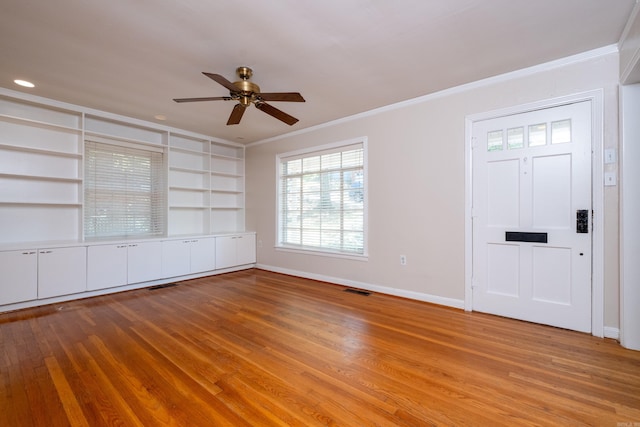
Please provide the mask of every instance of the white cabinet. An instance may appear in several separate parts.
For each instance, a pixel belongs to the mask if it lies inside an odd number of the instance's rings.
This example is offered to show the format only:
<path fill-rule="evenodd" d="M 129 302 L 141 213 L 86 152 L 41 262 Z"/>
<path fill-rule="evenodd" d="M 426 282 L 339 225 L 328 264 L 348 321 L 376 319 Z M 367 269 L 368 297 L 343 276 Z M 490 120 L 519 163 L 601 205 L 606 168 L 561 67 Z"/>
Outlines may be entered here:
<path fill-rule="evenodd" d="M 248 264 L 256 262 L 256 238 L 255 234 L 246 234 L 242 235 L 238 235 L 236 241 L 236 249 L 237 265 L 241 265 Z"/>
<path fill-rule="evenodd" d="M 171 240 L 162 242 L 162 273 L 163 277 L 174 277 L 189 274 L 190 268 L 190 251 L 189 240 Z"/>
<path fill-rule="evenodd" d="M 144 285 L 154 281 L 167 281 L 200 273 L 212 272 L 217 269 L 248 265 L 256 262 L 256 237 L 254 232 L 243 232 L 235 234 L 219 236 L 202 236 L 177 239 L 106 243 L 98 242 L 75 246 L 73 242 L 50 248 L 40 246 L 33 249 L 20 249 L 8 247 L 0 251 L 0 307 L 20 303 L 70 295 L 67 299 L 82 297 L 83 292 L 104 290 L 121 286 L 139 284 Z"/>
<path fill-rule="evenodd" d="M 216 266 L 215 263 L 215 238 L 201 238 L 197 239 L 192 239 L 170 240 L 162 242 L 162 269 L 164 277 L 173 277 L 206 271 L 214 270 Z"/>
<path fill-rule="evenodd" d="M 154 280 L 161 278 L 161 242 L 146 242 L 142 243 L 129 243 L 89 246 L 88 250 L 87 271 L 87 290 L 95 290 Z"/>
<path fill-rule="evenodd" d="M 201 238 L 197 239 L 191 240 L 190 247 L 190 265 L 191 273 L 195 273 L 213 270 L 216 268 L 215 261 L 215 238 Z"/>
<path fill-rule="evenodd" d="M 221 269 L 241 265 L 256 263 L 256 253 L 255 234 L 239 234 L 237 235 L 216 237 L 216 268 Z"/>
<path fill-rule="evenodd" d="M 46 298 L 77 293 L 82 292 L 86 290 L 86 275 L 87 271 L 86 262 L 86 258 L 87 250 L 85 246 L 79 247 L 53 248 L 40 249 L 38 255 L 38 299 Z"/>
<path fill-rule="evenodd" d="M 159 241 L 147 242 L 132 243 L 128 244 L 128 252 L 127 275 L 128 279 L 127 282 L 131 284 L 160 279 L 162 276 L 162 243 Z"/>
<path fill-rule="evenodd" d="M 0 252 L 0 270 L 2 274 L 0 281 L 0 305 L 15 303 L 25 301 L 33 300 L 37 298 L 37 251 L 34 249 L 27 250 Z"/>
<path fill-rule="evenodd" d="M 127 283 L 127 244 L 119 244 L 117 245 L 107 245 L 89 246 L 87 252 L 87 290 L 94 290 L 107 288 L 116 286 L 120 286 Z"/>

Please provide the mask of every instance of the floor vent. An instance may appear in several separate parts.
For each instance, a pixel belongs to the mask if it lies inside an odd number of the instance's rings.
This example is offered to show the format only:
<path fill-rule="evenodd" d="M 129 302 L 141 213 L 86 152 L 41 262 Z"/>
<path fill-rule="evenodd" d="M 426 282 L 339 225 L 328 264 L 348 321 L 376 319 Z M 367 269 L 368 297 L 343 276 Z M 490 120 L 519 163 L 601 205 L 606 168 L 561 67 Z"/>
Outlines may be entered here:
<path fill-rule="evenodd" d="M 358 289 L 352 288 L 348 288 L 343 290 L 346 292 L 362 295 L 364 296 L 368 296 L 372 293 L 370 292 Z"/>
<path fill-rule="evenodd" d="M 172 287 L 177 285 L 177 283 L 169 283 L 167 284 L 163 284 L 149 287 L 148 290 L 151 291 L 165 288 Z"/>

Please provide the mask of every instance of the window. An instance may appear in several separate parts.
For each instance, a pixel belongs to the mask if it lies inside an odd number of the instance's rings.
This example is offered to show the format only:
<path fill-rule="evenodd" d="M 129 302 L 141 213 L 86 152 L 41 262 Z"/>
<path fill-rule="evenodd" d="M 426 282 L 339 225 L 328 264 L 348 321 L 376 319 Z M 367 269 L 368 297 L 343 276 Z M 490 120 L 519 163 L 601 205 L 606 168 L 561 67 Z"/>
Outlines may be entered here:
<path fill-rule="evenodd" d="M 366 199 L 365 141 L 360 140 L 316 148 L 312 151 L 289 153 L 278 156 L 279 167 L 278 236 L 278 247 L 337 253 L 351 255 L 366 255 L 365 213 Z"/>
<path fill-rule="evenodd" d="M 131 236 L 144 237 L 159 236 L 164 235 L 166 219 L 164 153 L 162 148 L 149 146 L 103 142 L 85 141 L 84 202 L 84 238 L 118 237 Z"/>

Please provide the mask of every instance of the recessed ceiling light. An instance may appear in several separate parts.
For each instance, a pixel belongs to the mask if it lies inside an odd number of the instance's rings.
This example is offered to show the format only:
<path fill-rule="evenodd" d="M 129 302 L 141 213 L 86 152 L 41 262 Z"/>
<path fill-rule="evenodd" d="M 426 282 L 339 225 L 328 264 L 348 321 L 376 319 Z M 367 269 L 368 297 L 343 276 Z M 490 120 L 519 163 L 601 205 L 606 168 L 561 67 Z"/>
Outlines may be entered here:
<path fill-rule="evenodd" d="M 32 83 L 28 81 L 17 79 L 13 81 L 18 85 L 29 88 L 32 88 L 36 86 Z"/>
<path fill-rule="evenodd" d="M 168 118 L 164 115 L 158 114 L 159 115 L 155 115 L 154 118 L 161 121 L 164 121 Z"/>

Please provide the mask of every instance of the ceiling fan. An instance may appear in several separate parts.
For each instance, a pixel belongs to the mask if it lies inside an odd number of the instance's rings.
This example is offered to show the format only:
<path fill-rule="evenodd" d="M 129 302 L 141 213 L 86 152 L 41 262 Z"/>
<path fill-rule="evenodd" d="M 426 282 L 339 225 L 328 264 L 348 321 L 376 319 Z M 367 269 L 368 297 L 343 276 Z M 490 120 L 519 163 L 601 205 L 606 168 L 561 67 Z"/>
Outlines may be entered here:
<path fill-rule="evenodd" d="M 227 122 L 227 125 L 232 125 L 239 124 L 246 108 L 253 103 L 258 109 L 287 124 L 292 125 L 299 121 L 298 119 L 290 115 L 267 103 L 266 101 L 305 102 L 301 94 L 296 92 L 262 93 L 258 85 L 250 81 L 253 74 L 251 68 L 242 66 L 237 68 L 236 72 L 240 80 L 235 82 L 231 82 L 224 77 L 218 74 L 203 72 L 204 75 L 210 78 L 226 88 L 230 91 L 230 95 L 221 97 L 178 98 L 173 100 L 178 103 L 187 102 L 212 101 L 221 100 L 237 100 L 240 102 L 235 105 Z"/>

